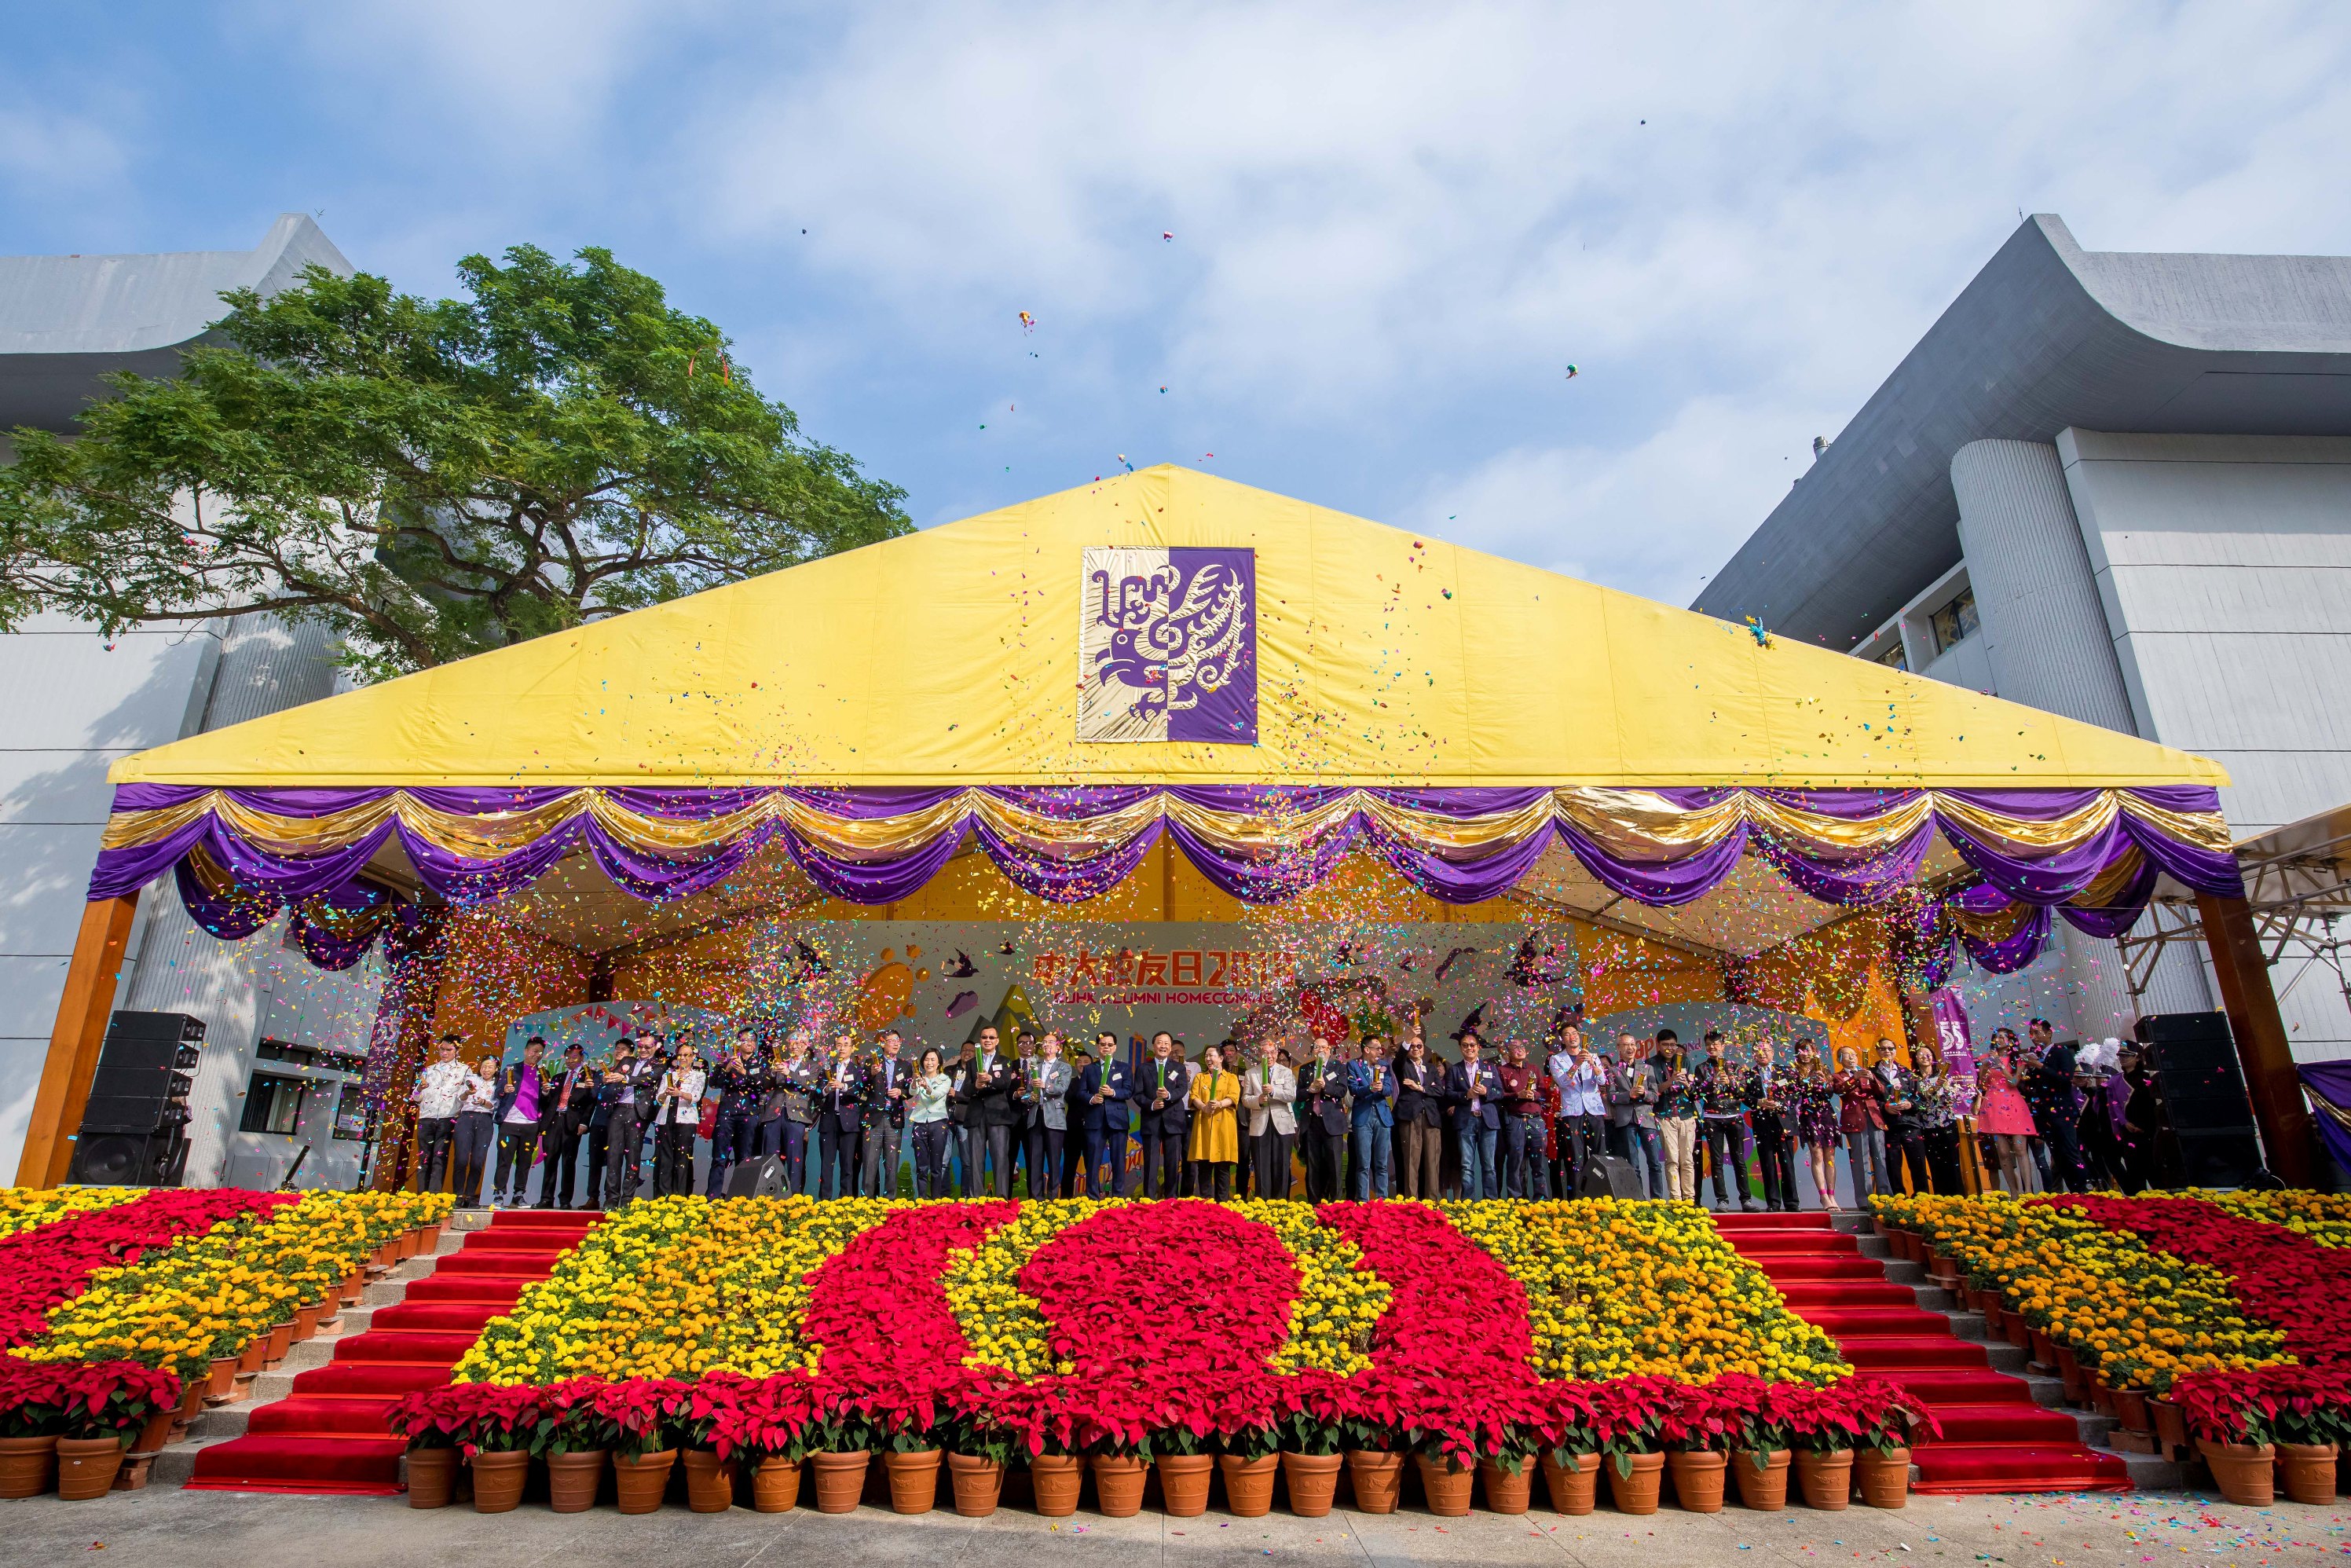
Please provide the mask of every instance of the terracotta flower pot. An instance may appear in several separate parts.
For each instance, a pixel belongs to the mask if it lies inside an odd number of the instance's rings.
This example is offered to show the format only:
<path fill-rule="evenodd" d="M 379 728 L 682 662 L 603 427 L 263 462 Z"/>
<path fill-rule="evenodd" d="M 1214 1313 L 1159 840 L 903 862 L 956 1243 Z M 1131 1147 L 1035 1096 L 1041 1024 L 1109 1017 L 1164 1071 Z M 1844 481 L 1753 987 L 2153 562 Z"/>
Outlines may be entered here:
<path fill-rule="evenodd" d="M 800 1486 L 801 1466 L 799 1462 L 771 1455 L 762 1458 L 751 1472 L 751 1499 L 754 1511 L 764 1513 L 788 1512 L 796 1505 Z"/>
<path fill-rule="evenodd" d="M 1873 1448 L 1855 1451 L 1852 1473 L 1858 1481 L 1864 1503 L 1880 1509 L 1899 1509 L 1906 1506 L 1909 1487 L 1909 1449 L 1901 1446 L 1883 1454 Z"/>
<path fill-rule="evenodd" d="M 1371 1450 L 1353 1450 L 1345 1455 L 1355 1509 L 1365 1513 L 1388 1514 L 1396 1511 L 1400 1490 L 1404 1457 L 1397 1453 Z"/>
<path fill-rule="evenodd" d="M 247 1341 L 235 1364 L 235 1373 L 241 1376 L 257 1375 L 263 1368 L 268 1343 L 266 1334 Z"/>
<path fill-rule="evenodd" d="M 2058 1364 L 2056 1348 L 2049 1335 L 2038 1329 L 2029 1329 L 2032 1362 L 2038 1367 L 2053 1370 Z"/>
<path fill-rule="evenodd" d="M 1628 1514 L 1647 1515 L 1657 1511 L 1666 1460 L 1663 1452 L 1650 1452 L 1622 1457 L 1630 1464 L 1629 1473 L 1620 1468 L 1620 1460 L 1612 1458 L 1604 1467 L 1616 1510 Z"/>
<path fill-rule="evenodd" d="M 530 1457 L 527 1450 L 475 1452 L 468 1462 L 474 1476 L 474 1503 L 476 1513 L 501 1513 L 513 1511 L 519 1504 L 528 1474 Z"/>
<path fill-rule="evenodd" d="M 2117 1388 L 2111 1393 L 2116 1415 L 2123 1429 L 2137 1433 L 2151 1433 L 2153 1428 L 2147 1396 L 2143 1391 Z"/>
<path fill-rule="evenodd" d="M 2008 1342 L 2015 1347 L 2031 1351 L 2032 1343 L 2032 1332 L 2022 1313 L 2002 1308 L 2002 1324 Z"/>
<path fill-rule="evenodd" d="M 888 1452 L 883 1457 L 893 1511 L 903 1515 L 923 1514 L 933 1511 L 935 1506 L 942 1454 L 936 1448 L 909 1452 Z"/>
<path fill-rule="evenodd" d="M 593 1449 L 565 1452 L 550 1452 L 547 1457 L 550 1509 L 557 1513 L 584 1512 L 594 1505 L 609 1455 L 605 1449 Z"/>
<path fill-rule="evenodd" d="M 2204 1440 L 2198 1445 L 2227 1501 L 2252 1507 L 2272 1507 L 2275 1490 L 2274 1450 L 2272 1445 L 2220 1444 Z"/>
<path fill-rule="evenodd" d="M 714 1450 L 691 1448 L 682 1451 L 681 1458 L 685 1471 L 689 1511 L 699 1513 L 725 1512 L 732 1508 L 736 1467 L 732 1459 L 721 1460 Z"/>
<path fill-rule="evenodd" d="M 2095 1412 L 2102 1415 L 2114 1416 L 2117 1414 L 2115 1404 L 2114 1392 L 2101 1375 L 2093 1378 L 2089 1385 L 2092 1406 Z"/>
<path fill-rule="evenodd" d="M 2066 1401 L 2078 1406 L 2088 1404 L 2087 1379 L 2075 1353 L 2070 1345 L 2060 1343 L 2055 1346 L 2058 1359 L 2057 1363 Z"/>
<path fill-rule="evenodd" d="M 0 1499 L 13 1499 L 41 1495 L 55 1484 L 57 1458 L 57 1438 L 52 1436 L 0 1438 Z"/>
<path fill-rule="evenodd" d="M 996 1512 L 1000 1500 L 1005 1467 L 998 1461 L 979 1456 L 949 1454 L 947 1458 L 956 1513 L 964 1517 L 987 1517 Z"/>
<path fill-rule="evenodd" d="M 2307 1505 L 2333 1506 L 2335 1493 L 2337 1448 L 2335 1444 L 2310 1445 L 2280 1443 L 2275 1446 L 2275 1466 L 2278 1480 L 2290 1501 Z"/>
<path fill-rule="evenodd" d="M 1074 1456 L 1039 1456 L 1030 1458 L 1029 1465 L 1036 1510 L 1042 1517 L 1068 1518 L 1076 1512 L 1085 1469 L 1085 1460 Z M 1130 1513 L 1139 1511 L 1141 1496 L 1141 1461 L 1136 1459 L 1133 1502 Z M 1098 1479 L 1102 1472 L 1097 1468 Z"/>
<path fill-rule="evenodd" d="M 2163 1445 L 2167 1455 L 2171 1455 L 2189 1447 L 2184 1416 L 2179 1406 L 2162 1398 L 2149 1398 L 2149 1413 L 2158 1442 Z"/>
<path fill-rule="evenodd" d="M 1504 1467 L 1490 1459 L 1480 1458 L 1479 1473 L 1487 1510 L 1499 1514 L 1521 1515 L 1528 1511 L 1534 1472 L 1532 1461 L 1522 1464 L 1518 1474 L 1513 1475 Z"/>
<path fill-rule="evenodd" d="M 359 1304 L 365 1284 L 364 1270 L 357 1270 L 346 1276 L 339 1290 L 339 1303 L 345 1307 L 351 1307 Z"/>
<path fill-rule="evenodd" d="M 817 1511 L 832 1514 L 850 1513 L 858 1507 L 870 1465 L 872 1453 L 862 1449 L 844 1453 L 820 1452 L 810 1456 L 809 1462 L 813 1472 Z"/>
<path fill-rule="evenodd" d="M 1174 1517 L 1196 1517 L 1206 1512 L 1216 1458 L 1209 1455 L 1169 1455 L 1155 1459 L 1162 1489 L 1164 1512 Z"/>
<path fill-rule="evenodd" d="M 315 1335 L 322 1303 L 313 1301 L 298 1307 L 292 1321 L 292 1338 L 295 1343 L 306 1342 Z"/>
<path fill-rule="evenodd" d="M 62 1437 L 57 1439 L 57 1490 L 63 1500 L 87 1500 L 101 1497 L 110 1490 L 124 1458 L 123 1445 L 118 1438 L 110 1436 L 87 1439 Z"/>
<path fill-rule="evenodd" d="M 624 1514 L 643 1514 L 655 1512 L 661 1506 L 676 1455 L 675 1449 L 664 1449 L 631 1458 L 616 1451 L 612 1457 L 619 1511 Z"/>
<path fill-rule="evenodd" d="M 1422 1483 L 1430 1512 L 1442 1517 L 1464 1517 L 1470 1511 L 1476 1477 L 1474 1469 L 1458 1469 L 1449 1459 L 1433 1458 L 1426 1455 L 1414 1455 L 1415 1465 Z"/>
<path fill-rule="evenodd" d="M 1557 1458 L 1547 1454 L 1542 1460 L 1542 1469 L 1553 1511 L 1563 1515 L 1579 1516 L 1591 1513 L 1595 1507 L 1600 1468 L 1606 1462 L 1602 1456 L 1591 1453 L 1571 1454 L 1569 1458 L 1574 1469 L 1561 1464 Z"/>
<path fill-rule="evenodd" d="M 1752 1450 L 1735 1450 L 1730 1454 L 1729 1471 L 1743 1506 L 1752 1511 L 1780 1511 L 1786 1507 L 1792 1454 L 1783 1448 L 1760 1454 Z"/>
<path fill-rule="evenodd" d="M 421 1509 L 448 1507 L 454 1498 L 459 1455 L 453 1447 L 413 1448 L 406 1456 L 406 1479 L 409 1506 Z"/>
<path fill-rule="evenodd" d="M 272 1325 L 268 1333 L 263 1357 L 265 1365 L 274 1365 L 284 1359 L 291 1346 L 293 1331 L 292 1319 Z"/>
<path fill-rule="evenodd" d="M 168 1441 L 176 1416 L 176 1406 L 159 1407 L 152 1413 L 130 1446 L 129 1452 L 133 1455 L 151 1455 L 161 1451 Z"/>
<path fill-rule="evenodd" d="M 1285 1452 L 1280 1456 L 1290 1512 L 1297 1517 L 1325 1518 L 1332 1508 L 1338 1477 L 1346 1461 L 1343 1454 L 1319 1456 Z"/>
<path fill-rule="evenodd" d="M 1850 1504 L 1854 1455 L 1850 1449 L 1824 1451 L 1797 1450 L 1793 1462 L 1800 1493 L 1806 1506 L 1818 1510 L 1843 1511 Z"/>
<path fill-rule="evenodd" d="M 1233 1455 L 1219 1455 L 1217 1465 L 1223 1479 L 1228 1509 L 1237 1518 L 1257 1518 L 1265 1516 L 1270 1510 L 1276 1479 L 1280 1469 L 1280 1456 L 1273 1453 L 1256 1459 L 1244 1459 Z"/>
<path fill-rule="evenodd" d="M 1667 1456 L 1667 1469 L 1673 1479 L 1677 1502 L 1684 1511 L 1711 1513 L 1720 1511 L 1723 1506 L 1729 1455 L 1717 1451 L 1670 1450 Z"/>

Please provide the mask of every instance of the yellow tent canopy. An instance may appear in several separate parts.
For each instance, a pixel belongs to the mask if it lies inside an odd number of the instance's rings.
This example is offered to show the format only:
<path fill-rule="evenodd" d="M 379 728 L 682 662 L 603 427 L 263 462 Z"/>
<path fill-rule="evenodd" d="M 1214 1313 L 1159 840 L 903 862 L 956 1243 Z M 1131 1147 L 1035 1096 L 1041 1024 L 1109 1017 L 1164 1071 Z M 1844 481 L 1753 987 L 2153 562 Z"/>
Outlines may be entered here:
<path fill-rule="evenodd" d="M 1061 783 L 1651 786 L 1713 784 L 1823 788 L 2113 787 L 2228 781 L 2213 761 L 2051 715 L 1178 467 L 1160 465 L 162 746 L 116 763 L 114 782 L 246 787 Z M 1082 623 L 1095 613 L 1087 551 L 1175 548 L 1254 551 L 1257 743 L 1079 739 Z"/>

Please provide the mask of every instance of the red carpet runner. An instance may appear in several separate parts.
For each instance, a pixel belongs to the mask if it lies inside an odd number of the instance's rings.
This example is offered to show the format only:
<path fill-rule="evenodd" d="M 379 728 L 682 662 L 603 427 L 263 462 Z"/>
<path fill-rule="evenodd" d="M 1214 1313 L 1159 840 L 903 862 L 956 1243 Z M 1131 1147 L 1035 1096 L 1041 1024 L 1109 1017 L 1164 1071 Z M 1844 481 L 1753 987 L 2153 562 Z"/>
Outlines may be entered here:
<path fill-rule="evenodd" d="M 253 1408 L 246 1436 L 204 1448 L 196 1456 L 192 1489 L 299 1493 L 388 1494 L 399 1492 L 398 1467 L 406 1445 L 385 1432 L 385 1414 L 400 1394 L 443 1385 L 488 1320 L 511 1309 L 523 1286 L 547 1278 L 559 1259 L 602 1218 L 601 1213 L 522 1210 L 494 1213 L 489 1228 L 468 1234 L 460 1251 L 440 1258 L 433 1274 L 409 1283 L 403 1301 L 374 1310 L 368 1331 L 336 1342 L 331 1364 L 297 1375 L 289 1397 Z"/>
<path fill-rule="evenodd" d="M 1719 1214 L 1714 1221 L 1736 1250 L 1770 1278 L 1797 1314 L 1828 1332 L 1857 1370 L 1896 1377 L 1928 1405 L 1944 1429 L 1940 1441 L 1913 1447 L 1921 1493 L 1962 1493 L 2130 1490 L 2127 1470 L 2119 1458 L 2085 1448 L 2071 1416 L 2036 1405 L 2027 1382 L 1991 1368 L 1983 1343 L 1957 1338 L 1944 1315 L 1919 1308 L 1912 1287 L 1887 1281 L 1882 1261 L 1860 1255 L 1855 1236 L 1835 1230 L 1825 1212 Z"/>

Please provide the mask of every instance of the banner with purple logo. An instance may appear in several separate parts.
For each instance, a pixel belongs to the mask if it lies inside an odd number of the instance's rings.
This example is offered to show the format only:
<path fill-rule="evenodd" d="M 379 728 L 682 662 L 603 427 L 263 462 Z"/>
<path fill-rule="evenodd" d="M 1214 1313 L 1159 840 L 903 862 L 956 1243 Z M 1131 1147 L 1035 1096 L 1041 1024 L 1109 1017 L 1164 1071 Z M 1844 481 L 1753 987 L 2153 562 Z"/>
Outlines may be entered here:
<path fill-rule="evenodd" d="M 1974 1115 L 1977 1089 L 1976 1066 L 1969 1018 L 1958 992 L 1948 986 L 1935 989 L 1930 996 L 1930 1006 L 1937 1034 L 1937 1048 L 1954 1082 L 1954 1111 L 1963 1118 Z"/>
<path fill-rule="evenodd" d="M 1254 745 L 1258 735 L 1254 551 L 1247 549 L 1171 547 L 1112 547 L 1083 549 L 1080 650 L 1081 690 L 1076 739 L 1087 742 L 1181 741 Z"/>

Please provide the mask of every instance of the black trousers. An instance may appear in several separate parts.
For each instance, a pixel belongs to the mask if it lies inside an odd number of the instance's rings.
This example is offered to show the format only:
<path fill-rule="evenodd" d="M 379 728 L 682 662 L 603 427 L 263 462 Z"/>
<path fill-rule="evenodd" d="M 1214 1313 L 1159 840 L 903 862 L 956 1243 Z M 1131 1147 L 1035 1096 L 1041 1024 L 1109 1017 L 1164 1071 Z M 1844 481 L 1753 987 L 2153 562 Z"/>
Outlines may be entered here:
<path fill-rule="evenodd" d="M 1792 1212 L 1800 1207 L 1795 1180 L 1793 1138 L 1782 1119 L 1758 1114 L 1752 1123 L 1762 1201 L 1767 1208 Z"/>
<path fill-rule="evenodd" d="M 604 1166 L 603 1206 L 608 1209 L 619 1207 L 635 1197 L 640 1182 L 639 1173 L 642 1130 L 633 1106 L 622 1106 L 612 1109 L 606 1132 L 607 1155 Z"/>
<path fill-rule="evenodd" d="M 902 1128 L 886 1121 L 864 1129 L 860 1157 L 858 1192 L 864 1197 L 895 1197 L 896 1192 Z"/>
<path fill-rule="evenodd" d="M 1268 1130 L 1252 1140 L 1254 1146 L 1256 1196 L 1263 1199 L 1280 1200 L 1289 1198 L 1291 1176 L 1292 1150 L 1296 1136 L 1295 1133 L 1280 1133 L 1270 1124 Z"/>
<path fill-rule="evenodd" d="M 759 1125 L 755 1106 L 745 1103 L 732 1106 L 723 1105 L 714 1126 L 705 1197 L 717 1198 L 731 1167 L 738 1162 L 753 1158 L 757 1155 Z"/>
<path fill-rule="evenodd" d="M 1185 1165 L 1186 1139 L 1182 1133 L 1155 1133 L 1146 1131 L 1143 1135 L 1143 1186 L 1144 1196 L 1156 1199 L 1178 1196 Z"/>
<path fill-rule="evenodd" d="M 416 1124 L 418 1190 L 423 1192 L 438 1192 L 448 1175 L 454 1143 L 455 1117 L 420 1118 Z"/>
<path fill-rule="evenodd" d="M 1902 1172 L 1908 1170 L 1911 1192 L 1924 1194 L 1933 1190 L 1921 1131 L 1916 1124 L 1907 1122 L 1897 1124 L 1888 1124 L 1885 1134 L 1889 1181 L 1895 1184 L 1895 1192 L 1899 1193 Z"/>
<path fill-rule="evenodd" d="M 1236 1166 L 1234 1162 L 1191 1162 L 1194 1168 L 1194 1196 L 1218 1202 L 1228 1202 L 1233 1198 Z"/>
<path fill-rule="evenodd" d="M 659 1124 L 655 1129 L 654 1190 L 656 1196 L 692 1196 L 693 1187 L 693 1165 L 696 1124 L 693 1121 Z"/>
<path fill-rule="evenodd" d="M 1086 1157 L 1090 1165 L 1089 1186 L 1091 1197 L 1130 1196 L 1134 1178 L 1128 1168 L 1128 1150 L 1132 1136 L 1130 1130 L 1122 1126 L 1087 1134 Z"/>
<path fill-rule="evenodd" d="M 947 1195 L 950 1123 L 941 1121 L 914 1123 L 912 1133 L 914 1164 L 914 1190 L 917 1197 L 944 1199 Z"/>
<path fill-rule="evenodd" d="M 606 1125 L 591 1124 L 586 1134 L 587 1149 L 586 1159 L 587 1179 L 586 1206 L 591 1207 L 603 1207 L 605 1188 L 604 1176 L 607 1152 L 608 1132 Z"/>
<path fill-rule="evenodd" d="M 571 1207 L 582 1134 L 577 1128 L 567 1130 L 561 1123 L 542 1124 L 542 1138 L 546 1151 L 538 1207 Z"/>
<path fill-rule="evenodd" d="M 841 1129 L 835 1116 L 824 1113 L 819 1119 L 819 1196 L 820 1199 L 856 1195 L 862 1138 L 862 1128 Z"/>
<path fill-rule="evenodd" d="M 1924 1155 L 1936 1194 L 1949 1196 L 1962 1195 L 1963 1186 L 1959 1130 L 1955 1124 L 1948 1124 L 1925 1129 L 1921 1135 Z"/>
<path fill-rule="evenodd" d="M 1534 1113 L 1504 1111 L 1501 1128 L 1502 1174 L 1501 1195 L 1506 1197 L 1531 1199 L 1541 1196 L 1536 1187 L 1536 1168 L 1543 1161 L 1543 1131 L 1540 1117 Z"/>
<path fill-rule="evenodd" d="M 1339 1184 L 1343 1177 L 1347 1133 L 1328 1133 L 1318 1124 L 1308 1124 L 1299 1135 L 1304 1140 L 1306 1174 L 1309 1201 L 1318 1203 L 1337 1201 L 1346 1196 Z"/>
<path fill-rule="evenodd" d="M 1030 1198 L 1050 1198 L 1058 1196 L 1061 1171 L 1062 1167 L 1065 1130 L 1040 1124 L 1027 1129 L 1026 1144 L 1029 1177 L 1028 1189 Z"/>
<path fill-rule="evenodd" d="M 1745 1202 L 1749 1196 L 1743 1161 L 1741 1124 L 1729 1117 L 1705 1117 L 1700 1120 L 1700 1130 L 1713 1170 L 1712 1182 L 1718 1203 Z"/>

